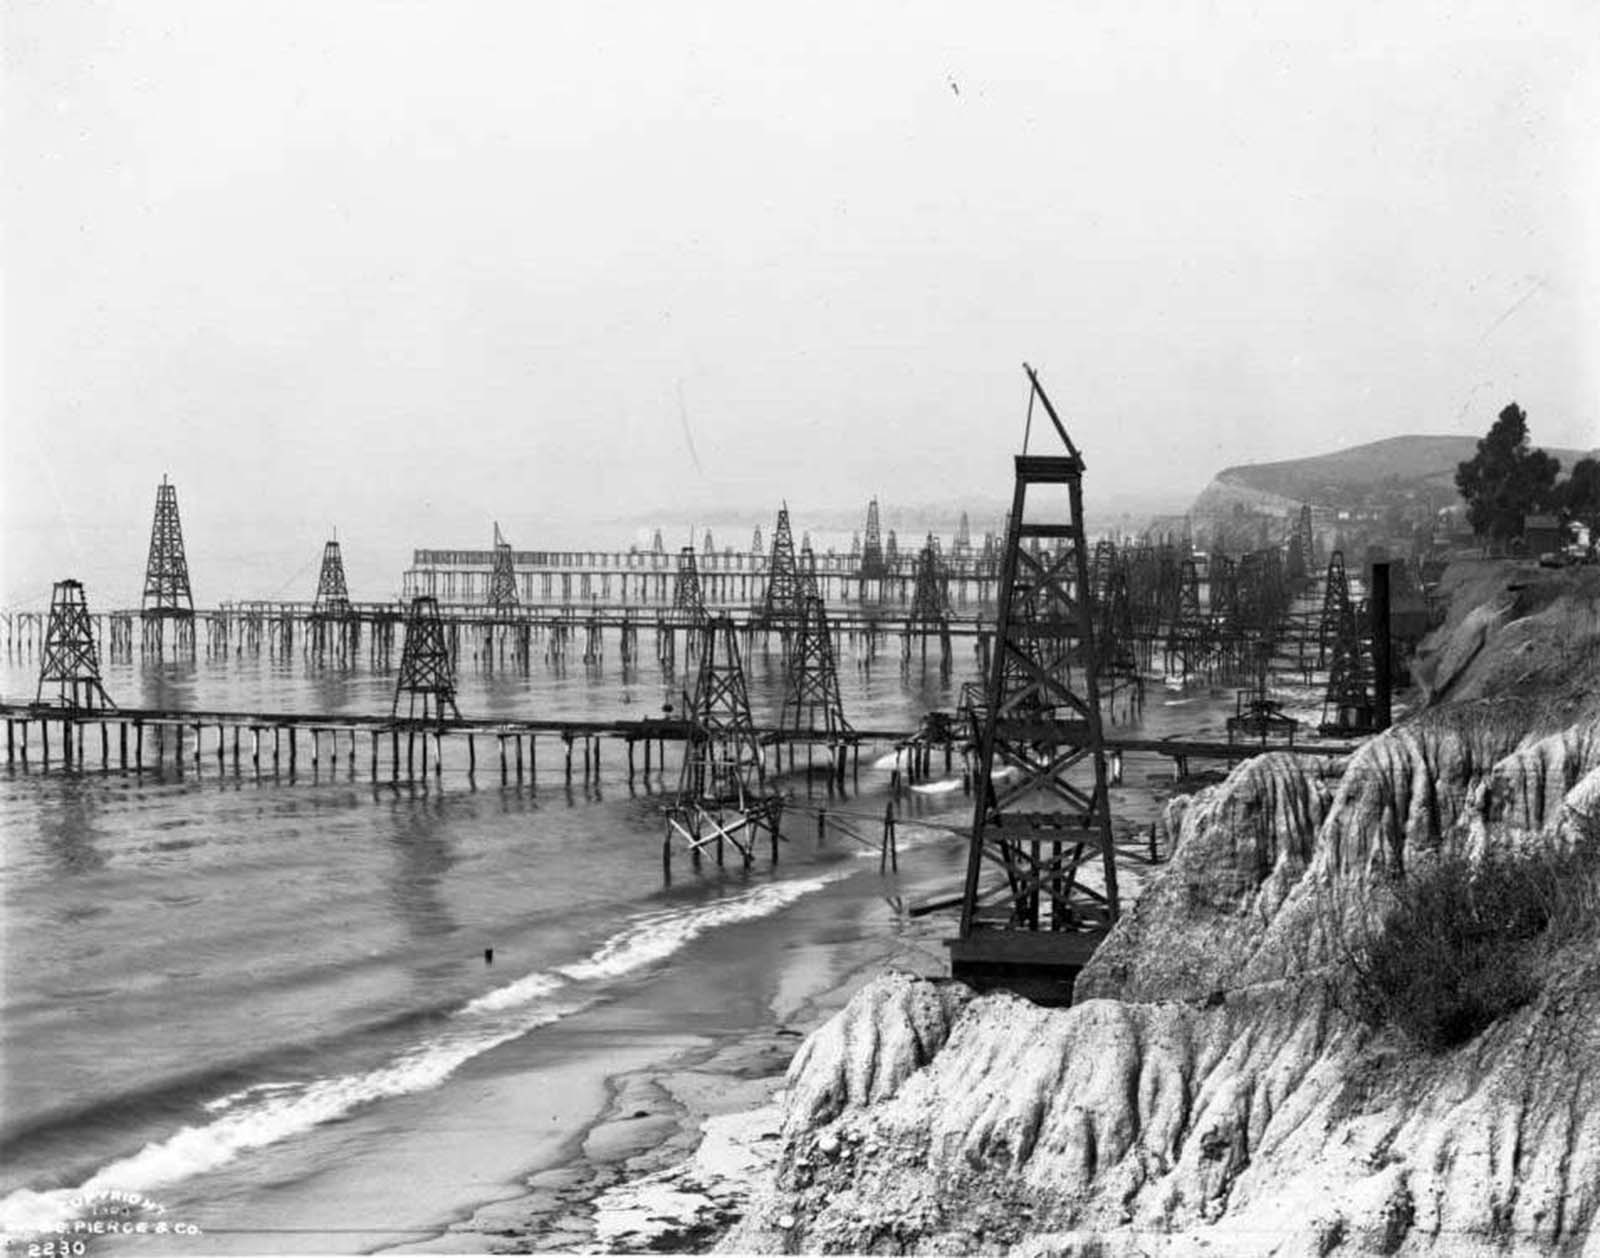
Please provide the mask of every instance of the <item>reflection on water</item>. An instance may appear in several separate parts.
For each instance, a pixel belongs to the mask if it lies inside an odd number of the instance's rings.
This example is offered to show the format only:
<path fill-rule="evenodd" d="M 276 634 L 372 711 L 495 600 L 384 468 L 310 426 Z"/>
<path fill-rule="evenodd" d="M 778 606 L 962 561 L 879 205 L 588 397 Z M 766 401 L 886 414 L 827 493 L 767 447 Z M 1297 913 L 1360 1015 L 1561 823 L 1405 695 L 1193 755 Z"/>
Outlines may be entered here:
<path fill-rule="evenodd" d="M 96 845 L 96 839 L 101 836 L 98 824 L 98 783 L 93 778 L 72 774 L 59 778 L 59 788 L 42 799 L 39 815 L 39 836 L 57 873 L 70 876 L 99 871 L 107 862 L 107 858 Z"/>

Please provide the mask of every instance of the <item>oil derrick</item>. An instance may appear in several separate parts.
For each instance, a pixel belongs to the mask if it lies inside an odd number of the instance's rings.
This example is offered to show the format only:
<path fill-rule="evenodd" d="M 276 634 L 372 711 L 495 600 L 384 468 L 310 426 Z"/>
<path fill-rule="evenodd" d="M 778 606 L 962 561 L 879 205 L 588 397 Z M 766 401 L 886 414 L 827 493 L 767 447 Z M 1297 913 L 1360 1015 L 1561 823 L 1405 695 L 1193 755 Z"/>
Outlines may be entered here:
<path fill-rule="evenodd" d="M 939 542 L 930 531 L 918 558 L 912 600 L 908 621 L 914 628 L 920 625 L 935 628 L 947 627 L 950 608 L 948 589 L 949 579 L 941 556 Z"/>
<path fill-rule="evenodd" d="M 758 624 L 767 627 L 792 621 L 798 613 L 803 581 L 797 562 L 786 502 L 780 505 L 767 570 L 767 582 L 760 610 L 756 618 Z"/>
<path fill-rule="evenodd" d="M 733 620 L 724 616 L 707 619 L 700 627 L 699 663 L 694 694 L 688 698 L 686 717 L 690 724 L 677 796 L 666 811 L 667 827 L 663 843 L 664 871 L 669 879 L 674 836 L 685 841 L 697 867 L 703 850 L 713 845 L 719 865 L 723 863 L 725 842 L 733 844 L 747 867 L 753 860 L 756 842 L 763 831 L 769 835 L 775 863 L 783 798 L 764 789 L 764 762 L 751 714 Z"/>
<path fill-rule="evenodd" d="M 680 550 L 675 578 L 673 600 L 673 610 L 692 623 L 697 623 L 705 618 L 706 610 L 699 578 L 695 552 L 691 546 L 685 546 Z"/>
<path fill-rule="evenodd" d="M 1324 734 L 1335 736 L 1363 735 L 1373 732 L 1376 727 L 1371 673 L 1367 665 L 1367 651 L 1361 629 L 1366 614 L 1354 606 L 1347 597 L 1338 614 L 1338 627 L 1330 648 L 1331 661 L 1321 729 Z"/>
<path fill-rule="evenodd" d="M 313 602 L 313 616 L 342 617 L 350 613 L 351 607 L 339 542 L 335 539 L 325 543 L 317 588 Z"/>
<path fill-rule="evenodd" d="M 907 620 L 904 658 L 909 660 L 911 637 L 919 637 L 921 659 L 926 660 L 928 635 L 936 635 L 939 641 L 941 672 L 951 669 L 953 656 L 949 625 L 949 577 L 941 555 L 938 539 L 930 532 L 918 557 L 910 610 Z"/>
<path fill-rule="evenodd" d="M 711 555 L 715 553 L 715 546 L 711 530 L 709 528 L 704 531 L 701 553 Z"/>
<path fill-rule="evenodd" d="M 459 720 L 451 658 L 436 600 L 431 596 L 424 595 L 413 598 L 406 623 L 404 641 L 392 715 L 399 719 L 402 699 L 407 701 L 406 720 L 444 722 L 446 710 Z"/>
<path fill-rule="evenodd" d="M 811 592 L 802 601 L 799 627 L 789 661 L 786 691 L 779 722 L 778 737 L 780 741 L 826 743 L 834 756 L 836 772 L 842 775 L 845 765 L 839 749 L 854 739 L 854 732 L 844 714 L 837 675 L 833 643 L 823 600 Z"/>
<path fill-rule="evenodd" d="M 880 580 L 888 575 L 883 548 L 878 501 L 874 497 L 869 503 L 865 527 L 865 535 L 860 558 L 859 577 L 863 580 Z"/>
<path fill-rule="evenodd" d="M 1177 567 L 1176 604 L 1166 646 L 1166 667 L 1169 674 L 1175 672 L 1184 678 L 1203 669 L 1209 647 L 1207 622 L 1200 609 L 1198 589 L 1198 574 L 1193 558 L 1185 557 Z"/>
<path fill-rule="evenodd" d="M 896 572 L 899 558 L 897 538 L 894 529 L 889 529 L 884 545 L 884 563 L 888 572 L 892 573 Z"/>
<path fill-rule="evenodd" d="M 1041 401 L 1068 453 L 1063 456 L 1016 456 L 1013 506 L 1002 561 L 995 639 L 979 742 L 979 771 L 959 938 L 951 941 L 953 974 L 978 986 L 1000 985 L 1051 1003 L 1069 1002 L 1074 977 L 1118 914 L 1117 874 L 1111 832 L 1081 488 L 1083 463 L 1031 368 L 1027 368 L 1034 399 Z M 1048 559 L 1035 558 L 1030 543 L 1045 537 L 1055 543 Z M 987 887 L 980 886 L 986 862 L 997 864 L 1004 877 Z M 998 785 L 990 769 L 997 761 L 1016 775 Z M 1098 855 L 1102 885 L 1085 881 Z M 1044 503 L 1029 504 L 1029 490 L 1040 489 Z"/>
<path fill-rule="evenodd" d="M 512 547 L 504 539 L 496 521 L 494 525 L 494 549 L 488 601 L 497 618 L 514 614 L 519 606 L 519 600 Z"/>
<path fill-rule="evenodd" d="M 1302 583 L 1311 579 L 1315 563 L 1314 548 L 1314 535 L 1310 505 L 1302 505 L 1297 516 L 1291 522 L 1291 529 L 1287 550 L 1287 577 L 1291 582 Z"/>
<path fill-rule="evenodd" d="M 1096 603 L 1095 641 L 1098 663 L 1098 678 L 1109 708 L 1116 709 L 1119 698 L 1127 697 L 1131 710 L 1142 706 L 1144 684 L 1137 651 L 1127 568 L 1123 563 L 1112 563 Z"/>
<path fill-rule="evenodd" d="M 660 529 L 658 527 L 654 532 L 651 548 L 652 553 L 665 555 L 666 551 L 663 537 Z"/>
<path fill-rule="evenodd" d="M 54 583 L 49 620 L 45 635 L 41 668 L 35 703 L 48 703 L 72 711 L 115 709 L 102 684 L 96 645 L 81 582 L 68 579 Z M 45 692 L 47 687 L 56 687 L 56 694 L 48 701 Z"/>
<path fill-rule="evenodd" d="M 972 548 L 969 518 L 967 512 L 963 511 L 960 516 L 957 530 L 952 547 L 952 558 L 959 563 L 964 562 L 970 558 Z"/>
<path fill-rule="evenodd" d="M 152 527 L 141 615 L 144 647 L 160 653 L 163 643 L 163 624 L 170 619 L 176 622 L 176 646 L 192 650 L 194 642 L 193 603 L 175 489 L 164 476 L 158 492 Z"/>
<path fill-rule="evenodd" d="M 979 575 L 992 578 L 998 574 L 999 564 L 999 554 L 996 539 L 994 533 L 986 533 L 982 545 L 977 562 L 977 567 Z"/>
<path fill-rule="evenodd" d="M 1240 620 L 1238 570 L 1236 562 L 1227 554 L 1212 555 L 1208 576 L 1209 591 L 1207 625 L 1207 640 L 1214 656 L 1229 657 L 1244 634 Z"/>
<path fill-rule="evenodd" d="M 306 645 L 310 654 L 320 662 L 331 648 L 337 658 L 343 662 L 349 662 L 360 626 L 351 618 L 351 606 L 339 542 L 335 538 L 325 543 L 317 587 L 309 620 Z"/>
<path fill-rule="evenodd" d="M 152 528 L 142 608 L 146 615 L 171 616 L 193 616 L 193 602 L 185 554 L 175 488 L 165 477 L 159 487 Z"/>
<path fill-rule="evenodd" d="M 760 557 L 764 552 L 763 535 L 758 523 L 754 529 L 752 539 L 750 553 L 752 557 Z"/>
<path fill-rule="evenodd" d="M 1329 658 L 1351 612 L 1351 601 L 1342 550 L 1336 549 L 1331 555 L 1324 582 L 1324 597 L 1319 629 L 1318 667 L 1327 667 Z"/>
<path fill-rule="evenodd" d="M 813 597 L 821 598 L 821 589 L 816 556 L 809 543 L 808 534 L 801 549 L 798 561 L 798 571 L 799 575 L 797 599 L 797 614 L 803 615 L 803 606 L 805 599 Z"/>

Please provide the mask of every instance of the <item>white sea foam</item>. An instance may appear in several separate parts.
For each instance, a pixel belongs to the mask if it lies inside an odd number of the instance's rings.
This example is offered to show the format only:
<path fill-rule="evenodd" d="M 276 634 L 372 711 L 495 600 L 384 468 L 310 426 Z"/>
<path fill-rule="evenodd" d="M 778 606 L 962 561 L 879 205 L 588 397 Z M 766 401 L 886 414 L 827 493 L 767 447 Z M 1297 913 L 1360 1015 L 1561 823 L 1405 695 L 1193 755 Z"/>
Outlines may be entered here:
<path fill-rule="evenodd" d="M 925 794 L 944 794 L 962 789 L 962 783 L 960 779 L 947 779 L 939 781 L 915 784 L 910 788 L 914 791 Z"/>
<path fill-rule="evenodd" d="M 874 769 L 891 770 L 900 766 L 903 752 L 890 752 L 871 762 L 870 767 Z"/>
<path fill-rule="evenodd" d="M 297 1088 L 303 1085 L 290 1082 L 267 1082 L 253 1085 L 206 1103 L 203 1108 L 209 1112 L 218 1113 L 232 1108 L 243 1101 L 257 1095 L 274 1093 Z"/>
<path fill-rule="evenodd" d="M 183 1129 L 101 1169 L 78 1188 L 37 1192 L 21 1189 L 0 1202 L 0 1236 L 13 1237 L 48 1231 L 75 1217 L 75 1203 L 102 1191 L 150 1192 L 224 1165 L 239 1155 L 302 1134 L 369 1103 L 435 1088 L 469 1059 L 589 1005 L 595 997 L 583 985 L 620 977 L 663 960 L 709 930 L 772 914 L 854 871 L 848 866 L 815 877 L 776 882 L 702 906 L 641 914 L 583 961 L 549 972 L 534 972 L 474 1000 L 457 1012 L 448 1031 L 401 1054 L 379 1069 L 301 1084 L 264 1082 L 206 1103 L 215 1120 Z"/>
<path fill-rule="evenodd" d="M 620 977 L 669 956 L 706 931 L 718 927 L 769 915 L 846 874 L 844 870 L 816 877 L 770 884 L 693 910 L 650 914 L 636 919 L 628 928 L 609 938 L 588 960 L 561 968 L 560 972 L 577 982 Z"/>

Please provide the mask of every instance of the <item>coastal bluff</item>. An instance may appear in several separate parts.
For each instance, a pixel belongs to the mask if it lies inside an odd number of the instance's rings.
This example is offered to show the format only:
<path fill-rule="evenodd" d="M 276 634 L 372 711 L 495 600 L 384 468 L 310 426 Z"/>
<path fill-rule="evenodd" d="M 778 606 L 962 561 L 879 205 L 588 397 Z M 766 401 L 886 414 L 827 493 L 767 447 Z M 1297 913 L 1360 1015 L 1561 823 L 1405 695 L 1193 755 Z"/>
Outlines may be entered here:
<path fill-rule="evenodd" d="M 1177 849 L 1078 980 L 1079 1004 L 1049 1011 L 1003 993 L 978 996 L 957 983 L 889 973 L 874 981 L 802 1045 L 788 1071 L 777 1160 L 721 1248 L 727 1252 L 974 1253 L 1089 1255 L 1600 1254 L 1600 931 L 1524 932 L 1515 945 L 1535 976 L 1514 1003 L 1446 1046 L 1420 1043 L 1361 1004 L 1372 958 L 1410 886 L 1451 865 L 1557 856 L 1584 873 L 1575 892 L 1594 910 L 1600 810 L 1600 572 L 1467 564 L 1447 578 L 1448 613 L 1416 664 L 1430 700 L 1418 713 L 1366 744 L 1335 774 L 1289 752 L 1243 762 L 1221 783 L 1170 803 L 1166 822 Z"/>

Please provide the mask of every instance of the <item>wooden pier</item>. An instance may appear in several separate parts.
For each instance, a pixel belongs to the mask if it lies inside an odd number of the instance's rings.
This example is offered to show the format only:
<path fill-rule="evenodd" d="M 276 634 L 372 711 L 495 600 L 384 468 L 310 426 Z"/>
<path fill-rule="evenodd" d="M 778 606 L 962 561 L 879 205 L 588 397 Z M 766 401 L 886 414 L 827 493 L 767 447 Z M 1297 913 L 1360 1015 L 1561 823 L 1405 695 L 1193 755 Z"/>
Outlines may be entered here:
<path fill-rule="evenodd" d="M 442 774 L 448 745 L 453 769 L 464 769 L 468 776 L 497 775 L 502 784 L 533 780 L 538 764 L 538 740 L 555 741 L 564 780 L 598 780 L 607 745 L 614 756 L 619 742 L 627 781 L 666 769 L 666 745 L 690 737 L 691 723 L 678 719 L 595 720 L 486 718 L 415 722 L 380 715 L 117 709 L 70 710 L 42 705 L 0 704 L 6 730 L 7 767 L 143 771 L 167 766 L 200 769 L 209 764 L 236 775 L 296 774 L 304 767 L 337 769 L 342 760 L 349 777 L 361 772 L 372 781 L 414 781 Z M 1191 761 L 1206 760 L 1230 765 L 1272 749 L 1333 758 L 1349 756 L 1358 743 L 1311 742 L 1291 746 L 1112 736 L 1104 742 L 1118 775 L 1123 757 L 1144 754 L 1172 761 L 1175 776 L 1187 776 Z M 903 779 L 911 784 L 936 774 L 935 755 L 942 750 L 944 772 L 954 772 L 958 755 L 970 790 L 971 766 L 965 739 L 952 736 L 937 744 L 905 730 L 856 730 L 814 767 L 834 770 L 849 752 L 858 774 L 861 745 L 890 746 L 904 753 Z M 777 747 L 773 771 L 809 770 L 799 747 L 808 741 L 769 728 L 756 730 L 763 744 Z"/>

